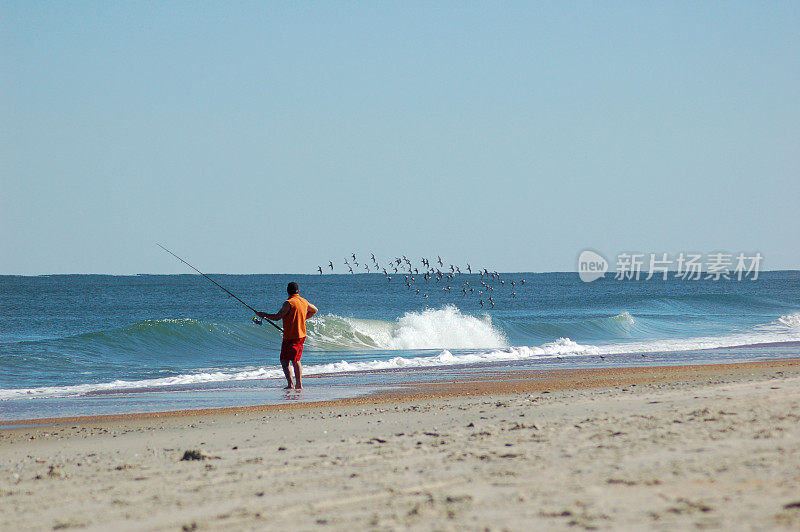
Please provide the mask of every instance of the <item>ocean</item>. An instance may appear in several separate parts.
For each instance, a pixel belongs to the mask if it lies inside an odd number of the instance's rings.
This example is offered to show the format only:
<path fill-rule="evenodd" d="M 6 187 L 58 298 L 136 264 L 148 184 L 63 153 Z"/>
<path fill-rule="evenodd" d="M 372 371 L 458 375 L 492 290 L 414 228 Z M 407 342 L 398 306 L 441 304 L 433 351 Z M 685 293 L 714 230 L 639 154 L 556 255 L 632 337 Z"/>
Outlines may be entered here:
<path fill-rule="evenodd" d="M 321 310 L 309 323 L 304 355 L 304 390 L 287 392 L 278 360 L 281 333 L 267 324 L 253 324 L 250 310 L 198 275 L 90 275 L 0 276 L 0 421 L 9 420 L 266 404 L 352 397 L 406 384 L 490 372 L 502 379 L 503 372 L 524 369 L 557 369 L 714 363 L 800 356 L 800 271 L 762 271 L 757 280 L 615 280 L 611 275 L 587 284 L 574 273 L 446 274 L 441 278 L 390 272 L 391 281 L 382 273 L 305 275 L 211 275 L 218 282 L 257 310 L 276 312 L 284 300 L 286 283 L 297 280 L 302 294 Z"/>

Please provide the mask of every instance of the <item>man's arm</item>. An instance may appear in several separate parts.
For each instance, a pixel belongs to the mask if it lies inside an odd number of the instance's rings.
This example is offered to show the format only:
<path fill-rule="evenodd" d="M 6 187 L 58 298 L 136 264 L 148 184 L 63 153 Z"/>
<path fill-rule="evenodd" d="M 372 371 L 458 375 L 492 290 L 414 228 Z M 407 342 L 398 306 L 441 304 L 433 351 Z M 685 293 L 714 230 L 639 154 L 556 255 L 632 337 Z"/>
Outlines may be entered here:
<path fill-rule="evenodd" d="M 289 311 L 291 307 L 288 302 L 284 302 L 284 303 L 280 310 L 275 314 L 271 314 L 264 312 L 258 312 L 259 317 L 267 319 L 272 321 L 276 321 L 282 319 Z"/>
<path fill-rule="evenodd" d="M 310 318 L 318 312 L 318 308 L 314 305 L 308 302 L 308 306 L 306 319 Z"/>

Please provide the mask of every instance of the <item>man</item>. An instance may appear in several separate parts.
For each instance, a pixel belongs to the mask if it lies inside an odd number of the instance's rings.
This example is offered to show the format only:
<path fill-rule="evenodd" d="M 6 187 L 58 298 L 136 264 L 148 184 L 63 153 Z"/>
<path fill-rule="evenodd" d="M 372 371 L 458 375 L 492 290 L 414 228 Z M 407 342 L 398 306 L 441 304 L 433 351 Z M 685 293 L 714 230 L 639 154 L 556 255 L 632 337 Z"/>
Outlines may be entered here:
<path fill-rule="evenodd" d="M 289 363 L 293 366 L 295 377 L 295 384 L 294 389 L 299 390 L 303 388 L 301 380 L 302 374 L 301 359 L 306 333 L 306 320 L 318 312 L 317 308 L 299 295 L 299 288 L 297 282 L 290 282 L 287 287 L 288 298 L 284 303 L 278 313 L 274 314 L 263 312 L 258 312 L 259 317 L 274 321 L 283 319 L 283 339 L 280 356 L 280 361 L 288 384 L 285 389 L 293 389 L 293 384 Z"/>

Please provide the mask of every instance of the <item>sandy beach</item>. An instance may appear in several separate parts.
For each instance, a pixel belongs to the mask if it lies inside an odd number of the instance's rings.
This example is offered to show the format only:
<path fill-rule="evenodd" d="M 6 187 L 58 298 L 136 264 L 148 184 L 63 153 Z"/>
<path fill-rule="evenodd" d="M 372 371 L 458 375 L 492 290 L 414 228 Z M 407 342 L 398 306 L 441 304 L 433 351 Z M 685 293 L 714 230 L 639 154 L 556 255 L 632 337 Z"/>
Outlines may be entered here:
<path fill-rule="evenodd" d="M 75 419 L 0 430 L 0 528 L 4 530 L 86 529 L 141 530 L 355 529 L 492 530 L 568 529 L 642 529 L 665 530 L 699 528 L 726 530 L 798 529 L 800 517 L 800 360 L 730 365 L 520 373 L 499 383 L 491 374 L 477 382 L 442 382 L 404 390 L 399 394 L 330 403 Z"/>

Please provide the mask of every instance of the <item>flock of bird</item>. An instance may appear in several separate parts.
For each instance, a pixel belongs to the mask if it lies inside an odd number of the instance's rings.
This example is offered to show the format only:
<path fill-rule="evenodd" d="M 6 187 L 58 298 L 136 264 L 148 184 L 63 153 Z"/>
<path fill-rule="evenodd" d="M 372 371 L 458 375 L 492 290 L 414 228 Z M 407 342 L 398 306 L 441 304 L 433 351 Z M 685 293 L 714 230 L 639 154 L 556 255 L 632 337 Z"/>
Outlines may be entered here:
<path fill-rule="evenodd" d="M 485 268 L 474 269 L 467 263 L 463 273 L 459 265 L 449 264 L 447 268 L 439 255 L 433 263 L 423 256 L 420 261 L 421 268 L 414 265 L 410 259 L 404 255 L 395 258 L 382 266 L 373 253 L 369 254 L 371 258 L 360 263 L 356 254 L 352 253 L 350 257 L 345 258 L 344 263 L 350 274 L 361 273 L 382 273 L 388 282 L 392 282 L 392 275 L 401 276 L 407 289 L 426 299 L 432 290 L 439 290 L 444 293 L 450 293 L 455 289 L 464 296 L 471 295 L 477 297 L 480 308 L 495 308 L 495 301 L 491 294 L 497 289 L 507 288 L 511 290 L 510 297 L 516 298 L 517 281 L 511 280 L 507 283 L 497 271 L 490 271 Z M 469 280 L 463 277 L 474 274 L 480 274 L 480 283 L 472 287 Z M 329 273 L 335 273 L 334 263 L 331 259 L 328 263 Z M 320 275 L 324 274 L 323 266 L 318 266 L 317 270 Z M 519 285 L 525 285 L 525 279 L 519 279 Z"/>

